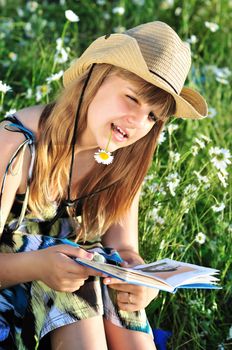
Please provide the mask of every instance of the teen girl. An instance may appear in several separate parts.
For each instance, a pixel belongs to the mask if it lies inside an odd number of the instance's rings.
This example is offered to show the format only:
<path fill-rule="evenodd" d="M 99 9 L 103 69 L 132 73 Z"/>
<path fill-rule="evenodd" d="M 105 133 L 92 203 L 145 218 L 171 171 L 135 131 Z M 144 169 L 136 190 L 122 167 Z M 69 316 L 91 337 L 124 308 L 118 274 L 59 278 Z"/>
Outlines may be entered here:
<path fill-rule="evenodd" d="M 107 35 L 95 40 L 83 54 L 64 74 L 64 89 L 56 100 L 44 106 L 35 106 L 21 110 L 1 122 L 0 136 L 1 161 L 0 166 L 1 190 L 0 197 L 1 231 L 0 254 L 0 349 L 36 349 L 38 345 L 40 349 L 78 350 L 130 349 L 147 350 L 155 348 L 144 309 L 157 293 L 154 289 L 131 285 L 103 276 L 91 269 L 81 266 L 74 261 L 74 257 L 94 258 L 93 251 L 100 251 L 108 261 L 124 259 L 122 264 L 130 266 L 143 263 L 138 251 L 138 204 L 141 185 L 150 165 L 160 132 L 170 116 L 190 118 L 203 118 L 207 113 L 207 103 L 197 92 L 183 86 L 190 67 L 191 56 L 189 48 L 167 24 L 160 22 L 151 22 L 131 29 L 122 34 Z"/>

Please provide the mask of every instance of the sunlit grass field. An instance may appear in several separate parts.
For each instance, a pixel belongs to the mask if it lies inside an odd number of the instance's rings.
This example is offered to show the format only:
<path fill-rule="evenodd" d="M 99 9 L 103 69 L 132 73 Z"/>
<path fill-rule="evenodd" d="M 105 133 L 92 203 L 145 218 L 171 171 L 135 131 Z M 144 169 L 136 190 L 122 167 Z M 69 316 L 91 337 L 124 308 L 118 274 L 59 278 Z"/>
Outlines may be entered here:
<path fill-rule="evenodd" d="M 206 97 L 209 107 L 209 117 L 200 121 L 172 119 L 162 133 L 152 166 L 143 187 L 140 205 L 140 250 L 147 262 L 166 257 L 219 269 L 222 289 L 218 291 L 208 290 L 180 290 L 174 296 L 164 292 L 146 309 L 153 328 L 159 328 L 173 332 L 167 346 L 168 349 L 213 350 L 232 349 L 232 234 L 231 211 L 231 183 L 230 179 L 232 118 L 231 89 L 232 0 L 202 0 L 174 1 L 140 0 L 108 1 L 103 0 L 55 1 L 38 1 L 0 0 L 0 106 L 2 118 L 7 114 L 24 107 L 39 104 L 44 104 L 56 97 L 62 82 L 62 71 L 98 36 L 113 32 L 119 32 L 141 23 L 156 20 L 164 21 L 171 25 L 191 47 L 193 64 L 187 85 L 198 90 Z M 69 15 L 66 19 L 65 10 L 72 10 L 76 15 Z"/>

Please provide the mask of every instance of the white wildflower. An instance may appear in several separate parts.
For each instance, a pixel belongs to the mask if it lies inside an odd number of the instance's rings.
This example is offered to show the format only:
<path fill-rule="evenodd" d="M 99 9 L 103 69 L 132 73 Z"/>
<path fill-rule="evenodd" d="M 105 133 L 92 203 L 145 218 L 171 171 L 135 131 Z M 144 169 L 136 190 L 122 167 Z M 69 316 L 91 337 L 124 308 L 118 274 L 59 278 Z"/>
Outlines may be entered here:
<path fill-rule="evenodd" d="M 158 183 L 154 182 L 149 185 L 149 190 L 154 193 L 156 193 L 158 190 Z"/>
<path fill-rule="evenodd" d="M 196 171 L 192 172 L 196 175 L 199 182 L 200 183 L 208 184 L 209 182 L 209 180 L 207 176 L 203 176 L 198 172 Z"/>
<path fill-rule="evenodd" d="M 66 10 L 65 12 L 65 16 L 68 21 L 73 22 L 79 22 L 79 17 L 71 10 Z"/>
<path fill-rule="evenodd" d="M 125 32 L 126 28 L 123 26 L 116 26 L 118 27 L 114 27 L 113 30 L 115 33 L 121 33 Z"/>
<path fill-rule="evenodd" d="M 9 52 L 8 56 L 14 63 L 16 61 L 18 56 L 17 55 L 17 54 L 13 52 Z"/>
<path fill-rule="evenodd" d="M 228 80 L 224 78 L 216 77 L 216 81 L 224 85 L 228 85 L 229 83 L 229 81 Z"/>
<path fill-rule="evenodd" d="M 229 333 L 227 337 L 227 341 L 228 340 L 232 339 L 232 326 L 230 326 Z"/>
<path fill-rule="evenodd" d="M 61 50 L 63 45 L 63 41 L 62 38 L 57 38 L 56 41 L 56 50 L 59 51 Z"/>
<path fill-rule="evenodd" d="M 27 22 L 24 27 L 24 29 L 26 33 L 30 33 L 32 30 L 32 26 L 30 22 Z"/>
<path fill-rule="evenodd" d="M 179 174 L 177 172 L 175 173 L 169 174 L 166 178 L 167 182 L 167 186 L 169 189 L 172 196 L 175 196 L 175 191 L 178 186 L 180 182 Z"/>
<path fill-rule="evenodd" d="M 159 217 L 158 213 L 160 209 L 161 208 L 154 208 L 151 212 L 151 217 L 153 218 L 154 222 L 158 224 L 158 225 L 162 225 L 166 222 L 164 220 L 160 215 Z"/>
<path fill-rule="evenodd" d="M 191 184 L 189 184 L 189 186 L 188 184 L 184 190 L 184 195 L 188 196 L 190 200 L 191 199 L 195 199 L 197 197 L 198 189 L 195 185 Z"/>
<path fill-rule="evenodd" d="M 177 152 L 169 151 L 169 155 L 171 160 L 175 163 L 177 163 L 180 159 L 180 154 Z"/>
<path fill-rule="evenodd" d="M 181 7 L 177 7 L 175 10 L 175 12 L 174 12 L 176 16 L 179 16 L 182 12 L 182 8 Z"/>
<path fill-rule="evenodd" d="M 198 154 L 199 148 L 195 145 L 193 145 L 190 150 L 194 157 L 195 156 Z"/>
<path fill-rule="evenodd" d="M 195 241 L 200 244 L 204 244 L 206 240 L 206 236 L 203 232 L 199 232 L 195 237 Z"/>
<path fill-rule="evenodd" d="M 189 37 L 186 41 L 190 44 L 194 44 L 198 42 L 198 40 L 196 36 L 195 35 L 191 35 L 190 38 Z"/>
<path fill-rule="evenodd" d="M 220 79 L 225 79 L 227 81 L 229 77 L 230 77 L 232 73 L 230 69 L 228 67 L 224 67 L 220 68 L 214 65 L 208 65 L 205 67 L 206 71 L 210 71 L 214 73 L 216 77 L 217 80 L 217 78 Z"/>
<path fill-rule="evenodd" d="M 174 3 L 174 0 L 164 0 L 163 2 L 162 0 L 160 7 L 163 9 L 168 9 L 172 7 L 173 7 Z"/>
<path fill-rule="evenodd" d="M 112 13 L 114 14 L 123 15 L 125 12 L 125 8 L 121 6 L 117 6 L 119 7 L 115 7 L 112 9 Z"/>
<path fill-rule="evenodd" d="M 37 9 L 39 5 L 36 1 L 28 1 L 26 5 L 27 10 L 29 10 L 31 12 L 35 12 Z"/>
<path fill-rule="evenodd" d="M 110 15 L 108 12 L 104 12 L 103 14 L 103 18 L 106 20 L 110 20 L 111 16 Z"/>
<path fill-rule="evenodd" d="M 212 206 L 211 209 L 215 212 L 220 212 L 224 210 L 225 208 L 225 204 L 222 202 L 221 204 Z"/>
<path fill-rule="evenodd" d="M 196 138 L 194 139 L 197 144 L 201 149 L 205 148 L 205 142 L 199 139 L 200 138 Z"/>
<path fill-rule="evenodd" d="M 160 134 L 158 140 L 158 144 L 162 144 L 166 139 L 165 131 L 163 130 Z"/>
<path fill-rule="evenodd" d="M 146 175 L 144 179 L 145 182 L 153 180 L 153 175 L 151 174 L 147 175 Z"/>
<path fill-rule="evenodd" d="M 228 172 L 224 170 L 222 174 L 220 171 L 217 173 L 217 175 L 224 188 L 226 188 L 228 185 L 227 180 L 228 176 Z"/>
<path fill-rule="evenodd" d="M 160 244 L 159 247 L 160 250 L 163 250 L 165 246 L 165 240 L 163 239 Z"/>
<path fill-rule="evenodd" d="M 56 81 L 60 79 L 63 75 L 64 71 L 63 73 L 63 70 L 58 71 L 60 72 L 51 75 L 50 77 L 46 78 L 46 81 L 48 84 L 52 82 L 52 81 Z"/>
<path fill-rule="evenodd" d="M 94 155 L 94 159 L 95 159 L 97 163 L 102 163 L 100 164 L 108 165 L 112 163 L 114 158 L 115 157 L 110 154 L 112 153 L 102 149 L 99 149 Z"/>
<path fill-rule="evenodd" d="M 219 25 L 216 23 L 206 21 L 205 24 L 206 28 L 210 29 L 211 32 L 215 32 L 219 29 Z"/>
<path fill-rule="evenodd" d="M 55 63 L 65 63 L 68 59 L 68 54 L 70 50 L 69 46 L 68 48 L 67 46 L 66 50 L 63 48 L 62 48 L 58 51 L 55 53 L 54 59 Z"/>
<path fill-rule="evenodd" d="M 49 93 L 51 89 L 49 85 L 43 84 L 45 85 L 37 86 L 36 89 L 36 95 L 35 97 L 37 102 L 38 102 L 45 96 Z"/>
<path fill-rule="evenodd" d="M 211 142 L 211 139 L 207 136 L 203 134 L 200 134 L 199 137 L 208 143 Z"/>
<path fill-rule="evenodd" d="M 174 131 L 178 129 L 180 127 L 176 124 L 169 124 L 167 127 L 167 129 L 170 136 L 173 132 Z"/>
<path fill-rule="evenodd" d="M 12 88 L 8 85 L 2 82 L 4 81 L 0 80 L 0 92 L 2 92 L 4 94 L 9 91 L 12 91 Z"/>
<path fill-rule="evenodd" d="M 222 172 L 222 174 L 225 172 L 228 165 L 229 164 L 231 164 L 230 157 L 231 159 L 231 155 L 229 150 L 227 149 L 216 147 L 211 147 L 209 151 L 210 156 L 212 157 L 211 160 L 211 161 L 216 168 Z"/>
<path fill-rule="evenodd" d="M 11 109 L 7 112 L 6 113 L 4 117 L 5 118 L 12 115 L 12 114 L 16 113 L 16 109 Z"/>
<path fill-rule="evenodd" d="M 25 99 L 29 99 L 33 96 L 32 95 L 33 92 L 31 88 L 28 88 L 25 96 L 27 98 Z"/>
<path fill-rule="evenodd" d="M 208 118 L 214 118 L 217 114 L 217 112 L 215 108 L 211 107 L 209 107 L 208 112 Z"/>
<path fill-rule="evenodd" d="M 24 15 L 24 10 L 23 12 L 22 8 L 17 8 L 16 10 L 19 17 L 23 17 Z"/>

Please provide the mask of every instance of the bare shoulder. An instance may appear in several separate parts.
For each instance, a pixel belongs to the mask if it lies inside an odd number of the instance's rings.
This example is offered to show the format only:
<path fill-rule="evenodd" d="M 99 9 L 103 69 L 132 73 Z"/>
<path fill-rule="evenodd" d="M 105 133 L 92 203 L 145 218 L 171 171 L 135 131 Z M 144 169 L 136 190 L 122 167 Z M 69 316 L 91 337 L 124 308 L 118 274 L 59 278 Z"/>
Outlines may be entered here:
<path fill-rule="evenodd" d="M 35 135 L 36 136 L 38 132 L 38 126 L 40 117 L 43 110 L 45 106 L 43 105 L 38 105 L 34 106 L 28 107 L 17 111 L 15 114 L 16 116 L 22 123 L 25 127 L 32 131 Z"/>

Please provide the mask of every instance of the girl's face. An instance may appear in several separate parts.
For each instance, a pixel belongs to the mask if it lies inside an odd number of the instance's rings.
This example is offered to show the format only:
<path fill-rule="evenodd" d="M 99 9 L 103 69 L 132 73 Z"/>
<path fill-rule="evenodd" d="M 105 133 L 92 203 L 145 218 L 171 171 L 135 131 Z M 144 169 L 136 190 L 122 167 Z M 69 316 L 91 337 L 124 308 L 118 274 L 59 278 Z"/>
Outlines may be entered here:
<path fill-rule="evenodd" d="M 100 148 L 105 149 L 111 136 L 110 143 L 108 149 L 111 152 L 134 143 L 143 137 L 149 132 L 160 115 L 160 111 L 158 106 L 153 106 L 146 104 L 136 96 L 136 86 L 131 82 L 115 75 L 110 75 L 103 82 L 89 106 L 87 114 L 87 127 L 80 137 L 80 146 L 85 148 Z"/>

